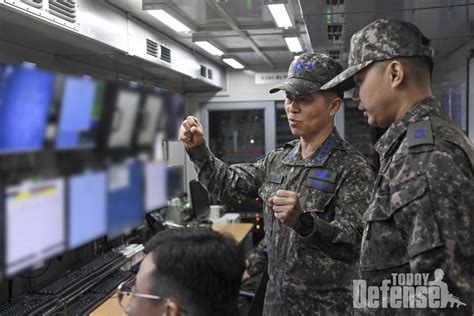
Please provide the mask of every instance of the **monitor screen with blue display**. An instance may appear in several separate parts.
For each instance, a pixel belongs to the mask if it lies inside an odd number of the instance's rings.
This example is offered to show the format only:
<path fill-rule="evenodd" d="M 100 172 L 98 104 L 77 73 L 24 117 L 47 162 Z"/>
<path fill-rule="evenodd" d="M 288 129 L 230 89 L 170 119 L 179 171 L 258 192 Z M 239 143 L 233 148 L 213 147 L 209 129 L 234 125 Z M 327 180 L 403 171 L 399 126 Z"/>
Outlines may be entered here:
<path fill-rule="evenodd" d="M 88 78 L 83 78 L 71 76 L 66 76 L 64 80 L 64 86 L 62 94 L 60 116 L 56 140 L 56 148 L 61 149 L 85 149 L 95 147 L 96 139 L 96 133 L 104 95 L 101 83 Z"/>
<path fill-rule="evenodd" d="M 2 281 L 4 277 L 5 265 L 5 237 L 6 237 L 4 233 L 0 233 L 0 282 Z M 5 231 L 5 208 L 4 191 L 2 187 L 0 190 L 0 229 L 1 231 Z"/>
<path fill-rule="evenodd" d="M 108 172 L 108 236 L 112 238 L 129 231 L 142 223 L 144 218 L 143 201 L 143 167 L 140 161 L 135 160 L 109 167 Z"/>
<path fill-rule="evenodd" d="M 69 216 L 68 221 L 68 247 L 70 250 L 107 234 L 107 176 L 105 172 L 87 172 L 83 174 L 71 176 L 68 180 L 68 190 L 69 194 L 68 203 Z"/>
<path fill-rule="evenodd" d="M 5 153 L 40 150 L 42 148 L 45 134 L 49 108 L 52 102 L 54 86 L 54 74 L 50 72 L 37 69 L 33 66 L 21 65 L 13 65 L 0 63 L 0 153 Z"/>
<path fill-rule="evenodd" d="M 7 186 L 5 192 L 5 247 L 6 275 L 10 277 L 26 269 L 41 263 L 50 258 L 63 252 L 66 247 L 65 181 L 61 177 L 56 179 L 36 181 L 25 181 L 17 185 Z"/>

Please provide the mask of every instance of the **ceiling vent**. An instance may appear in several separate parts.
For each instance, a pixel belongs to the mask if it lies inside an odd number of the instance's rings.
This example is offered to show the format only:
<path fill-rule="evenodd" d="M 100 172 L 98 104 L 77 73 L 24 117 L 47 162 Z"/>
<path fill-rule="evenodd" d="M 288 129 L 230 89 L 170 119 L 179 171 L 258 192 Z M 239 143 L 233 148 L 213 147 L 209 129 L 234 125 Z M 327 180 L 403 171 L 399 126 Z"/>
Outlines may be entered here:
<path fill-rule="evenodd" d="M 168 48 L 162 45 L 160 45 L 161 52 L 160 59 L 166 62 L 171 63 L 171 50 Z"/>
<path fill-rule="evenodd" d="M 76 21 L 76 0 L 49 0 L 49 13 L 64 20 L 73 23 L 77 22 Z"/>
<path fill-rule="evenodd" d="M 40 9 L 43 7 L 43 0 L 22 0 L 20 1 L 35 8 Z"/>
<path fill-rule="evenodd" d="M 200 66 L 200 74 L 202 77 L 206 77 L 207 75 L 207 68 L 205 66 L 201 65 Z"/>
<path fill-rule="evenodd" d="M 157 56 L 158 58 L 158 43 L 152 40 L 148 39 L 146 39 L 146 50 L 147 54 L 156 58 Z"/>

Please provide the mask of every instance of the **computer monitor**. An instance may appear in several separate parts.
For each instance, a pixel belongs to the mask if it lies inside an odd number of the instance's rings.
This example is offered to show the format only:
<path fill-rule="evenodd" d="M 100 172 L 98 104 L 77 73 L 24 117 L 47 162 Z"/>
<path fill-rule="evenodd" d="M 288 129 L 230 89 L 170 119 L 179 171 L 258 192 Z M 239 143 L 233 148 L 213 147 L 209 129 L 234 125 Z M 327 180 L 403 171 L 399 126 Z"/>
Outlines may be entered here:
<path fill-rule="evenodd" d="M 135 160 L 120 164 L 111 166 L 108 170 L 108 236 L 112 238 L 129 231 L 142 223 L 144 215 L 142 194 L 143 196 L 143 173 L 142 162 Z"/>
<path fill-rule="evenodd" d="M 184 119 L 185 103 L 185 99 L 182 95 L 174 94 L 169 96 L 168 101 L 168 116 L 166 132 L 166 138 L 170 140 L 174 140 L 178 138 L 178 134 L 179 130 L 181 124 Z"/>
<path fill-rule="evenodd" d="M 65 213 L 65 180 L 60 178 L 50 180 L 36 181 L 26 181 L 18 185 L 7 186 L 5 190 L 5 244 L 6 252 L 5 259 L 6 263 L 5 268 L 7 276 L 12 276 L 25 269 L 33 266 L 63 252 L 66 244 Z"/>
<path fill-rule="evenodd" d="M 112 102 L 112 115 L 108 132 L 107 145 L 108 149 L 126 148 L 130 148 L 132 145 L 133 132 L 135 126 L 140 105 L 141 95 L 138 85 L 124 83 L 110 86 L 113 92 L 108 94 L 109 99 L 106 102 Z"/>
<path fill-rule="evenodd" d="M 199 220 L 200 219 L 207 219 L 210 214 L 210 203 L 209 194 L 207 190 L 199 181 L 195 180 L 191 180 L 189 184 L 190 189 L 191 201 L 194 214 L 194 217 Z"/>
<path fill-rule="evenodd" d="M 78 247 L 84 244 L 107 234 L 107 177 L 106 172 L 89 172 L 69 177 L 68 182 L 68 197 L 67 201 L 68 207 L 68 248 L 71 249 Z"/>
<path fill-rule="evenodd" d="M 182 165 L 171 165 L 167 167 L 167 185 L 168 199 L 172 200 L 170 199 L 177 197 L 182 198 L 184 191 L 184 169 Z"/>
<path fill-rule="evenodd" d="M 56 148 L 61 150 L 74 149 L 90 149 L 95 147 L 96 143 L 96 134 L 100 117 L 104 93 L 104 89 L 103 84 L 88 78 L 84 78 L 71 76 L 64 77 L 64 87 L 62 93 L 60 112 L 60 116 L 56 138 Z"/>
<path fill-rule="evenodd" d="M 155 137 L 160 125 L 164 118 L 164 110 L 165 98 L 162 93 L 159 93 L 159 91 L 148 90 L 144 97 L 144 101 L 141 116 L 141 123 L 138 127 L 137 138 L 137 144 L 139 147 L 148 146 L 154 143 Z"/>
<path fill-rule="evenodd" d="M 12 65 L 0 62 L 0 153 L 9 153 L 41 150 L 44 140 L 49 108 L 52 102 L 52 98 L 54 87 L 54 74 L 47 71 L 40 70 L 33 66 L 21 65 Z"/>
<path fill-rule="evenodd" d="M 167 205 L 167 166 L 165 162 L 149 162 L 145 164 L 144 172 L 145 180 L 145 192 L 144 196 L 145 206 L 145 212 L 150 212 L 157 209 L 161 208 Z"/>

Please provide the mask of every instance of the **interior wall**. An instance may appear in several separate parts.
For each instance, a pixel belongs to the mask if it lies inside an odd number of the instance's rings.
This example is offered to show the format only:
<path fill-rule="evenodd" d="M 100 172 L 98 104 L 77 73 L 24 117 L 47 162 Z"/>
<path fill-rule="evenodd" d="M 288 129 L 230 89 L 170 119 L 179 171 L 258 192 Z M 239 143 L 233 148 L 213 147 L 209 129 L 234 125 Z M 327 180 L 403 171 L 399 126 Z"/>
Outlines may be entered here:
<path fill-rule="evenodd" d="M 283 92 L 278 92 L 270 95 L 269 90 L 274 87 L 277 83 L 267 84 L 255 84 L 255 73 L 248 71 L 237 71 L 227 70 L 226 75 L 226 82 L 225 89 L 213 94 L 206 93 L 186 94 L 186 116 L 191 115 L 196 117 L 201 120 L 200 110 L 207 104 L 212 103 L 236 102 L 279 101 L 286 99 Z M 186 156 L 186 177 L 185 181 L 187 184 L 191 180 L 197 178 L 197 174 L 191 161 Z M 205 130 L 208 127 L 204 126 Z"/>
<path fill-rule="evenodd" d="M 474 130 L 474 119 L 467 116 L 474 111 L 468 109 L 473 107 L 474 100 L 471 96 L 468 100 L 467 95 L 474 90 L 474 88 L 470 88 L 467 80 L 468 76 L 469 64 L 468 57 L 470 49 L 472 49 L 474 45 L 474 41 L 470 41 L 469 43 L 458 47 L 454 47 L 450 54 L 446 56 L 440 56 L 438 61 L 435 64 L 433 74 L 433 82 L 432 86 L 434 95 L 439 96 L 440 92 L 448 87 L 452 87 L 460 84 L 464 84 L 464 94 L 463 98 L 465 103 L 466 110 L 466 117 L 465 117 L 467 129 L 471 134 L 471 141 L 474 138 L 472 134 Z M 470 84 L 472 87 L 473 78 L 470 78 Z"/>

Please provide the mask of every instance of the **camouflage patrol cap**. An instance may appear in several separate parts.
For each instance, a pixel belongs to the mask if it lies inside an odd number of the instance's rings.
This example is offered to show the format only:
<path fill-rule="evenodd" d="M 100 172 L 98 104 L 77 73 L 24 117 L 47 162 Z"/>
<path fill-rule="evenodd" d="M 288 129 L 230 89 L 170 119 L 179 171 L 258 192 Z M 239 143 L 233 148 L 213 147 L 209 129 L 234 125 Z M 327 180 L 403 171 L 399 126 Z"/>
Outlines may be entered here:
<path fill-rule="evenodd" d="M 435 50 L 430 46 L 430 42 L 414 24 L 402 21 L 390 19 L 379 19 L 366 26 L 354 34 L 351 39 L 350 51 L 348 64 L 348 68 L 323 86 L 321 90 L 336 89 L 344 91 L 354 87 L 353 76 L 374 62 L 387 60 L 398 57 L 427 57 L 432 63 L 435 56 Z"/>
<path fill-rule="evenodd" d="M 290 65 L 288 72 L 288 78 L 277 86 L 271 89 L 269 93 L 274 93 L 280 90 L 283 90 L 296 95 L 301 96 L 309 95 L 320 90 L 323 85 L 338 74 L 342 72 L 343 69 L 341 65 L 326 55 L 313 53 L 303 53 L 302 55 L 296 56 Z"/>

